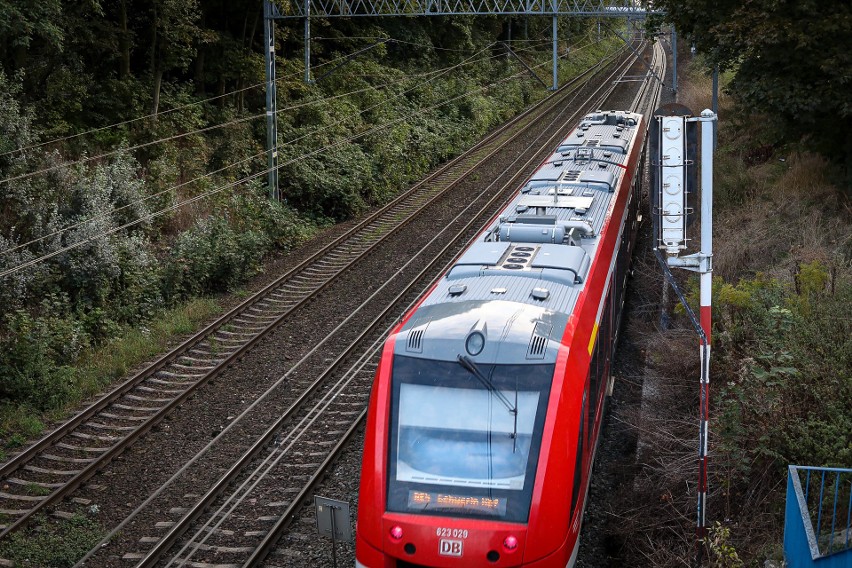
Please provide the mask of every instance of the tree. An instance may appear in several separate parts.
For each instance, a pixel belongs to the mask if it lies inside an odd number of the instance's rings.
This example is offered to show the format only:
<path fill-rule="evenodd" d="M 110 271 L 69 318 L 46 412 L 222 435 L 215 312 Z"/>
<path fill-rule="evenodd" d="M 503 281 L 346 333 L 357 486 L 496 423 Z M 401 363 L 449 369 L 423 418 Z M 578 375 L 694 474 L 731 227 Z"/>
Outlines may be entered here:
<path fill-rule="evenodd" d="M 164 73 L 175 70 L 187 70 L 196 54 L 196 41 L 202 33 L 197 25 L 200 15 L 200 9 L 197 0 L 154 0 L 151 9 L 151 45 L 150 50 L 151 72 L 153 77 L 152 104 L 152 113 L 155 117 L 158 112 L 160 93 Z"/>
<path fill-rule="evenodd" d="M 852 176 L 852 99 L 848 96 L 852 85 L 852 5 L 848 2 L 819 2 L 815 0 L 754 0 L 747 2 L 736 0 L 655 0 L 652 7 L 665 11 L 665 20 L 675 25 L 679 33 L 694 41 L 698 51 L 706 55 L 709 64 L 736 72 L 730 88 L 734 96 L 745 105 L 776 117 L 782 123 L 787 140 L 810 134 L 816 149 L 831 157 L 843 159 L 848 172 Z"/>
<path fill-rule="evenodd" d="M 8 70 L 13 71 L 23 68 L 27 63 L 30 50 L 41 42 L 60 49 L 64 38 L 63 29 L 56 23 L 62 13 L 60 0 L 51 0 L 36 2 L 24 0 L 0 0 L 0 61 Z"/>

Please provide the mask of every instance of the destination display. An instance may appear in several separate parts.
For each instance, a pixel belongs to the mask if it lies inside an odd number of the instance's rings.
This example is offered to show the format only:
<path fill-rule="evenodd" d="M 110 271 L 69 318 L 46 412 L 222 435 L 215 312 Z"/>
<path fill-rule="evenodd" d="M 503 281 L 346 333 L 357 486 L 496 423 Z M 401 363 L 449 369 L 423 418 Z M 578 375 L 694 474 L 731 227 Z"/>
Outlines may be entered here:
<path fill-rule="evenodd" d="M 429 510 L 447 510 L 462 511 L 474 514 L 482 514 L 498 516 L 504 516 L 506 512 L 507 498 L 495 498 L 465 495 L 460 495 L 434 492 L 414 491 L 409 491 L 408 500 L 408 509 L 428 513 Z"/>

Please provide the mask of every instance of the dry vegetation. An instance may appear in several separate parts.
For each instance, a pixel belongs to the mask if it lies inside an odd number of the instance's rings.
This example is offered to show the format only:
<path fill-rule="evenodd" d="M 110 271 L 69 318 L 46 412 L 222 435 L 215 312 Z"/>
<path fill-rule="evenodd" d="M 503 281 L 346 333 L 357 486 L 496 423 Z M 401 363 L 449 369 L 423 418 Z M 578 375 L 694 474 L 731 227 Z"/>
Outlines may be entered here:
<path fill-rule="evenodd" d="M 711 527 L 702 547 L 696 543 L 698 392 L 698 340 L 672 292 L 658 304 L 674 316 L 666 329 L 661 329 L 659 311 L 645 310 L 631 319 L 630 337 L 639 338 L 644 356 L 642 409 L 632 414 L 623 412 L 614 419 L 629 422 L 639 433 L 636 471 L 631 483 L 622 485 L 612 501 L 610 529 L 628 552 L 627 565 L 665 567 L 700 565 L 717 567 L 763 566 L 766 559 L 781 562 L 787 463 L 852 467 L 852 423 L 847 402 L 852 399 L 852 326 L 852 232 L 850 195 L 831 182 L 839 169 L 807 150 L 807 140 L 794 148 L 771 145 L 768 119 L 747 115 L 723 94 L 720 101 L 719 147 L 715 157 L 714 220 L 714 346 L 711 371 L 710 479 L 707 520 Z M 639 250 L 633 282 L 641 298 L 661 299 L 662 275 L 654 255 Z M 694 70 L 679 94 L 681 102 L 696 112 L 710 107 L 710 80 Z M 681 270 L 675 275 L 697 312 L 697 281 Z"/>

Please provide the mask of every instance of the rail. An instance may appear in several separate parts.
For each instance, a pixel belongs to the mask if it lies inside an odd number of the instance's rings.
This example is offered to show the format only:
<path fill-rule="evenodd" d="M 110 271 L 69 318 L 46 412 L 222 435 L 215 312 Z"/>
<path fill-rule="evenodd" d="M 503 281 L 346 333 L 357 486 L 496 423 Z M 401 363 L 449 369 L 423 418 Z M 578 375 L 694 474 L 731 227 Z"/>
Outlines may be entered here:
<path fill-rule="evenodd" d="M 852 469 L 810 467 L 789 465 L 784 535 L 784 549 L 785 557 L 790 568 L 848 568 L 852 563 Z"/>
<path fill-rule="evenodd" d="M 91 566 L 113 561 L 105 556 L 121 554 L 123 559 L 140 567 L 158 565 L 171 555 L 171 563 L 188 565 L 209 560 L 234 566 L 244 563 L 249 540 L 269 531 L 270 517 L 278 517 L 284 529 L 313 483 L 320 479 L 337 450 L 345 441 L 336 437 L 348 426 L 347 438 L 361 420 L 375 369 L 362 364 L 350 372 L 338 367 L 357 349 L 365 348 L 349 320 L 368 317 L 359 308 L 298 362 L 238 417 L 234 418 L 212 443 L 184 466 L 122 522 L 76 565 Z M 547 97 L 554 106 L 546 116 L 555 113 L 544 132 L 558 138 L 552 126 L 571 124 L 577 117 L 565 118 L 560 108 L 580 96 L 579 91 L 566 90 L 563 98 Z M 398 317 L 388 311 L 401 302 L 376 295 L 391 294 L 401 277 L 373 292 L 364 310 L 382 309 L 383 319 Z M 459 224 L 471 216 L 469 211 L 459 211 L 458 202 L 472 208 L 483 205 L 480 200 L 499 199 L 501 191 L 486 192 L 477 186 L 475 199 L 457 201 L 452 205 Z M 510 176 L 507 187 L 517 187 L 527 168 L 511 169 L 507 167 L 499 176 Z M 318 379 L 311 371 L 304 371 L 309 357 L 323 360 L 327 368 Z M 234 462 L 226 448 L 242 447 L 246 440 L 257 441 Z M 423 243 L 424 258 L 437 264 L 444 255 L 425 248 L 431 243 Z M 469 219 L 477 229 L 494 212 L 489 210 Z M 251 419 L 253 415 L 282 417 L 273 425 Z M 530 168 L 544 158 L 531 147 Z M 266 515 L 257 519 L 255 501 L 263 502 Z M 259 562 L 269 548 L 262 548 L 247 562 Z M 598 94 L 611 84 L 611 75 L 597 87 Z M 189 494 L 180 483 L 189 478 L 193 490 Z M 343 355 L 329 349 L 331 343 L 345 348 Z M 388 330 L 376 329 L 373 334 L 383 338 Z M 616 65 L 615 73 L 625 73 L 626 65 Z M 228 444 L 229 439 L 240 439 L 239 446 Z M 433 246 L 449 246 L 440 238 Z M 200 481 L 200 470 L 211 474 Z M 413 290 L 410 299 L 418 297 L 420 290 Z M 599 109 L 600 99 L 588 105 Z M 412 258 L 397 274 L 416 261 Z M 549 149 L 555 141 L 550 140 L 543 145 Z M 328 366 L 332 352 L 338 357 Z M 267 538 L 271 549 L 276 539 Z M 224 456 L 209 456 L 220 451 Z M 311 479 L 302 485 L 304 476 Z"/>

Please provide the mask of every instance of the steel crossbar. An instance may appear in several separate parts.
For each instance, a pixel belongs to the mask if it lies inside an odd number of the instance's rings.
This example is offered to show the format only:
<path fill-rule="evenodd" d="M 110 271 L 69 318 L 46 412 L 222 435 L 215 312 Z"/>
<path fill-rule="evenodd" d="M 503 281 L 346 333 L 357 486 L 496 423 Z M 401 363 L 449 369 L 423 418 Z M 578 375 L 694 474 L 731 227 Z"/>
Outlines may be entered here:
<path fill-rule="evenodd" d="M 636 16 L 643 17 L 647 15 L 647 11 L 633 2 L 625 0 L 308 0 L 304 2 L 290 2 L 284 9 L 273 4 L 271 17 L 279 19 L 313 17 L 404 16 L 490 15 L 546 15 L 612 17 Z"/>

